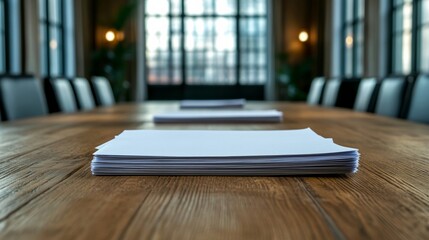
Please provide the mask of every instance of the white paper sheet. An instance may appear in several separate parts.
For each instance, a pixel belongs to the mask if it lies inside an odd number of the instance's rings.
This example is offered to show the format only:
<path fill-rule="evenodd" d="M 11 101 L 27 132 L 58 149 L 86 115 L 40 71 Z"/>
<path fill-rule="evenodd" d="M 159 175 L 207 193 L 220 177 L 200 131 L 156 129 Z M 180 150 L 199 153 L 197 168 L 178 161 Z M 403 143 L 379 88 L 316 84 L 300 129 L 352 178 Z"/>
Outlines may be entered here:
<path fill-rule="evenodd" d="M 324 138 L 308 128 L 299 130 L 247 131 L 202 131 L 192 130 L 188 131 L 178 130 L 126 130 L 111 140 L 99 146 L 98 150 L 94 154 L 94 158 L 91 164 L 91 170 L 94 175 L 280 175 L 313 174 L 339 174 L 356 172 L 359 164 L 359 153 L 357 149 L 341 146 L 334 143 L 332 139 Z"/>
<path fill-rule="evenodd" d="M 355 149 L 339 146 L 324 138 L 320 137 L 310 129 L 305 130 L 285 131 L 195 131 L 141 130 L 132 137 L 126 137 L 134 134 L 131 132 L 125 132 L 123 137 L 120 135 L 93 155 L 116 156 L 160 157 L 244 157 L 255 156 L 316 155 L 343 152 L 350 152 L 355 151 Z"/>
<path fill-rule="evenodd" d="M 243 108 L 247 100 L 243 99 L 225 99 L 223 100 L 184 100 L 180 102 L 180 108 L 185 109 L 206 108 Z"/>
<path fill-rule="evenodd" d="M 236 111 L 228 110 L 217 111 L 185 111 L 162 113 L 153 116 L 154 122 L 159 123 L 174 123 L 197 122 L 281 122 L 283 118 L 283 113 L 275 110 L 234 110 Z"/>

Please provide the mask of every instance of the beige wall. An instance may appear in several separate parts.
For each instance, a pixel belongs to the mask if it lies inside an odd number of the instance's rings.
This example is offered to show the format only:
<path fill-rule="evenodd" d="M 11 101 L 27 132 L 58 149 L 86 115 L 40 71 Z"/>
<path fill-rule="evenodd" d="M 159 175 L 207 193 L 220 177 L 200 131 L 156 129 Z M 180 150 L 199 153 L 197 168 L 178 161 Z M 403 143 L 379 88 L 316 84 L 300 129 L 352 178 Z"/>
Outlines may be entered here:
<path fill-rule="evenodd" d="M 28 74 L 33 74 L 39 78 L 40 73 L 39 58 L 39 31 L 38 6 L 37 1 L 31 0 L 25 0 L 22 2 L 23 6 L 24 15 L 23 22 L 24 28 L 23 39 L 24 39 L 23 43 L 25 47 L 24 50 L 24 72 Z"/>
<path fill-rule="evenodd" d="M 333 28 L 332 24 L 333 20 L 333 0 L 326 0 L 325 3 L 326 3 L 325 8 L 325 21 L 324 48 L 323 69 L 323 75 L 328 77 L 331 73 L 331 66 L 333 62 L 332 46 L 333 32 Z"/>
<path fill-rule="evenodd" d="M 378 52 L 379 44 L 378 40 L 380 36 L 379 24 L 373 24 L 378 22 L 379 0 L 372 0 L 370 1 L 366 1 L 365 6 L 365 10 L 366 16 L 364 29 L 365 39 L 365 43 L 366 47 L 364 53 L 364 72 L 365 76 L 377 76 L 378 74 L 379 63 L 378 58 Z"/>
<path fill-rule="evenodd" d="M 91 63 L 91 53 L 93 50 L 93 31 L 94 33 L 93 24 L 93 1 L 83 0 L 75 0 L 75 10 L 76 48 L 76 60 L 77 58 L 76 71 L 78 76 L 90 77 L 91 73 L 90 71 Z"/>

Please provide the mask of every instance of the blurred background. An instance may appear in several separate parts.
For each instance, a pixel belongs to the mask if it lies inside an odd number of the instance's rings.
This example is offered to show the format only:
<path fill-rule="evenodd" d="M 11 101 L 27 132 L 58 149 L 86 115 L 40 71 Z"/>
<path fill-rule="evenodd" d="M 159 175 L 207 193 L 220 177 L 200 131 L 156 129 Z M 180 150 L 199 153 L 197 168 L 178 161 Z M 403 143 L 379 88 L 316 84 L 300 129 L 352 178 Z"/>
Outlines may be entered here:
<path fill-rule="evenodd" d="M 301 101 L 306 99 L 312 80 L 316 77 L 352 79 L 368 77 L 407 76 L 429 71 L 429 0 L 240 0 L 21 0 L 0 0 L 0 71 L 4 74 L 31 74 L 40 79 L 62 77 L 66 78 L 104 76 L 110 81 L 116 101 L 236 98 L 242 97 L 253 100 L 278 100 Z"/>

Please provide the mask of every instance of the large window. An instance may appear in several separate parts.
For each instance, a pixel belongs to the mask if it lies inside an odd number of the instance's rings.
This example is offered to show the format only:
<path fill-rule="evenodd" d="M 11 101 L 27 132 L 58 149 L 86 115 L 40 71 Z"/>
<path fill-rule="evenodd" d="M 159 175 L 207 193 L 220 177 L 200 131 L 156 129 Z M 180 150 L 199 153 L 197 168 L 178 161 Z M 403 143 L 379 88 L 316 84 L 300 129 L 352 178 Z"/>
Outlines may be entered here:
<path fill-rule="evenodd" d="M 235 84 L 250 85 L 263 84 L 267 78 L 267 31 L 266 0 L 145 0 L 145 53 L 148 84 L 157 85 L 162 84 L 167 85 L 194 84 L 211 85 L 231 85 Z"/>
<path fill-rule="evenodd" d="M 20 18 L 21 16 L 20 11 L 21 5 L 21 1 L 17 0 L 0 0 L 0 73 L 18 74 L 21 73 L 21 45 Z"/>
<path fill-rule="evenodd" d="M 346 0 L 344 3 L 344 8 L 343 43 L 343 72 L 346 77 L 357 77 L 362 76 L 363 72 L 363 68 L 364 38 L 364 0 Z"/>
<path fill-rule="evenodd" d="M 42 76 L 64 76 L 73 77 L 75 74 L 75 53 L 74 30 L 74 24 L 73 0 L 39 0 L 40 35 L 40 56 L 41 72 Z"/>
<path fill-rule="evenodd" d="M 429 0 L 392 0 L 392 67 L 391 72 L 395 74 L 406 74 L 422 72 L 429 72 L 429 48 L 427 43 L 429 42 Z"/>
<path fill-rule="evenodd" d="M 392 61 L 392 72 L 396 74 L 410 74 L 412 67 L 412 40 L 413 36 L 412 32 L 413 14 L 413 0 L 394 0 L 392 8 L 393 25 L 392 32 L 392 52 L 393 56 Z"/>

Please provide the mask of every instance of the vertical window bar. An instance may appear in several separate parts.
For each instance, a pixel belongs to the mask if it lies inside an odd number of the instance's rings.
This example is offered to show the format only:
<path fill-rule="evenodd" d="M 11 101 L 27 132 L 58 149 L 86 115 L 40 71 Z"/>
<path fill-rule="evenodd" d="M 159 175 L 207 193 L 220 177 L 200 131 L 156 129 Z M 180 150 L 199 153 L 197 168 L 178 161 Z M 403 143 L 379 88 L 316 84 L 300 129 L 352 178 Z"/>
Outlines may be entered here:
<path fill-rule="evenodd" d="M 5 53 L 6 49 L 5 42 L 6 41 L 5 36 L 6 36 L 5 31 L 5 16 L 6 12 L 5 9 L 4 0 L 0 0 L 0 14 L 1 20 L 0 18 L 1 23 L 0 30 L 1 38 L 0 42 L 1 42 L 0 48 L 1 46 L 0 53 L 0 72 L 3 73 L 6 71 L 6 65 L 5 67 L 6 60 Z"/>
<path fill-rule="evenodd" d="M 341 39 L 341 53 L 340 53 L 342 61 L 340 61 L 341 67 L 340 65 L 341 72 L 340 70 L 340 75 L 345 76 L 346 70 L 345 72 L 346 63 L 345 65 L 346 50 L 347 52 L 346 39 L 347 35 L 346 33 L 347 29 L 346 18 L 347 5 L 347 1 L 342 1 L 342 4 L 341 9 L 342 7 L 341 16 L 341 20 L 343 24 L 342 28 Z"/>
<path fill-rule="evenodd" d="M 187 77 L 186 70 L 187 62 L 186 64 L 185 37 L 185 5 L 184 0 L 181 0 L 181 11 L 180 15 L 181 27 L 181 34 L 180 38 L 181 38 L 181 53 L 182 67 L 182 73 L 181 71 L 182 77 L 181 86 L 182 90 L 184 89 L 186 82 L 187 79 L 185 78 Z"/>
<path fill-rule="evenodd" d="M 192 34 L 194 38 L 194 40 L 193 44 L 194 48 L 192 52 L 192 57 L 193 61 L 191 71 L 191 75 L 194 79 L 195 82 L 200 83 L 202 79 L 199 79 L 200 75 L 199 77 L 200 64 L 198 60 L 199 51 L 197 47 L 196 47 L 198 43 L 197 24 L 197 18 L 193 18 L 193 25 Z"/>
<path fill-rule="evenodd" d="M 261 32 L 259 25 L 261 19 L 260 17 L 256 17 L 254 18 L 255 30 L 255 38 L 253 44 L 254 44 L 253 49 L 254 56 L 256 57 L 254 63 L 255 73 L 254 71 L 255 77 L 253 80 L 255 84 L 259 81 L 260 70 L 259 61 L 261 54 L 259 47 L 259 39 Z"/>
<path fill-rule="evenodd" d="M 10 29 L 9 18 L 10 13 L 9 8 L 9 4 L 8 0 L 4 0 L 4 32 L 5 30 L 4 39 L 4 47 L 5 45 L 4 54 L 5 65 L 4 63 L 5 70 L 5 73 L 9 73 L 11 68 L 9 59 L 10 51 L 10 39 L 5 35 L 10 32 L 9 29 Z"/>
<path fill-rule="evenodd" d="M 418 62 L 417 60 L 419 56 L 418 51 L 418 42 L 419 40 L 417 36 L 418 36 L 419 22 L 419 0 L 414 0 L 412 3 L 412 9 L 413 7 L 412 16 L 412 22 L 411 39 L 412 37 L 411 46 L 411 74 L 417 74 L 418 70 Z"/>
<path fill-rule="evenodd" d="M 358 65 L 357 58 L 357 44 L 358 44 L 357 40 L 358 34 L 358 28 L 357 30 L 358 23 L 360 20 L 358 17 L 358 2 L 357 0 L 353 0 L 352 5 L 353 5 L 352 20 L 352 32 L 353 36 L 352 55 L 352 77 L 357 77 L 357 63 Z"/>
<path fill-rule="evenodd" d="M 45 10 L 46 14 L 45 18 L 46 41 L 45 49 L 46 49 L 44 54 L 46 54 L 46 72 L 47 70 L 46 75 L 47 77 L 51 77 L 51 69 L 50 62 L 51 64 L 50 49 L 50 45 L 49 47 L 50 41 L 50 21 L 49 17 L 51 14 L 50 15 L 48 0 L 42 0 L 44 3 Z"/>
<path fill-rule="evenodd" d="M 236 49 L 236 79 L 235 84 L 236 86 L 240 86 L 240 72 L 242 67 L 241 64 L 241 43 L 240 45 L 241 37 L 240 19 L 241 13 L 241 8 L 240 10 L 241 4 L 241 0 L 237 0 L 236 3 Z"/>
<path fill-rule="evenodd" d="M 173 56 L 172 51 L 173 53 L 172 42 L 172 35 L 173 37 L 172 26 L 173 21 L 172 12 L 172 0 L 169 0 L 169 6 L 168 17 L 167 15 L 169 25 L 168 36 L 168 70 L 167 74 L 169 79 L 168 80 L 168 81 L 171 85 L 173 82 Z"/>
<path fill-rule="evenodd" d="M 21 0 L 12 0 L 14 1 L 9 0 L 9 4 L 7 10 L 8 13 L 9 11 L 8 20 L 9 29 L 8 33 L 9 43 L 8 47 L 9 49 L 9 54 L 7 59 L 10 63 L 9 68 L 9 72 L 17 74 L 21 73 L 21 44 L 20 19 Z"/>
<path fill-rule="evenodd" d="M 394 57 L 393 46 L 393 30 L 395 26 L 394 21 L 393 21 L 395 14 L 394 16 L 393 5 L 393 0 L 389 0 L 391 1 L 388 1 L 389 6 L 387 6 L 390 11 L 388 11 L 389 16 L 388 17 L 387 19 L 389 20 L 387 26 L 389 30 L 388 33 L 389 36 L 388 36 L 390 40 L 386 42 L 388 42 L 389 46 L 387 47 L 388 51 L 386 51 L 386 53 L 385 57 L 387 57 L 387 73 L 393 73 L 394 69 L 393 62 Z"/>
<path fill-rule="evenodd" d="M 213 18 L 212 22 L 213 26 L 211 30 L 211 36 L 212 34 L 210 41 L 211 39 L 211 44 L 212 48 L 211 51 L 213 52 L 212 59 L 213 64 L 215 68 L 218 68 L 218 63 L 215 51 L 216 41 L 216 29 L 214 23 L 215 25 L 215 21 Z"/>
<path fill-rule="evenodd" d="M 203 53 L 202 65 L 202 69 L 204 69 L 204 73 L 205 81 L 208 82 L 209 82 L 205 69 L 207 69 L 208 64 L 207 63 L 206 58 L 207 60 L 207 51 L 211 51 L 212 50 L 207 47 L 207 42 L 210 36 L 208 35 L 210 34 L 208 30 L 210 25 L 210 24 L 214 24 L 215 18 L 206 18 L 204 22 L 205 29 L 204 30 L 204 37 L 203 35 L 204 40 Z M 212 84 L 221 82 L 221 80 L 219 79 L 210 79 Z M 214 12 L 216 8 L 216 1 L 214 0 L 212 0 L 212 8 Z M 217 71 L 218 67 L 218 66 L 215 65 L 217 64 L 212 64 L 211 68 L 214 70 L 215 68 Z M 214 30 L 214 25 L 213 28 Z"/>
<path fill-rule="evenodd" d="M 66 65 L 70 65 L 66 63 L 66 45 L 65 47 L 66 39 L 66 33 L 65 24 L 64 24 L 66 21 L 65 17 L 64 0 L 59 0 L 58 3 L 60 12 L 59 20 L 60 18 L 60 26 L 59 24 L 60 30 L 60 35 L 61 39 L 57 40 L 58 42 L 57 46 L 62 48 L 58 51 L 61 52 L 61 58 L 60 75 L 65 76 L 67 71 L 66 70 Z"/>

